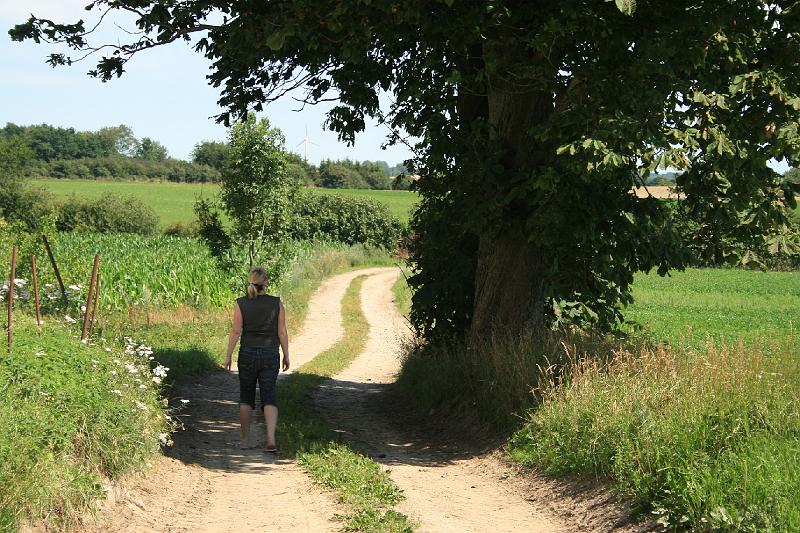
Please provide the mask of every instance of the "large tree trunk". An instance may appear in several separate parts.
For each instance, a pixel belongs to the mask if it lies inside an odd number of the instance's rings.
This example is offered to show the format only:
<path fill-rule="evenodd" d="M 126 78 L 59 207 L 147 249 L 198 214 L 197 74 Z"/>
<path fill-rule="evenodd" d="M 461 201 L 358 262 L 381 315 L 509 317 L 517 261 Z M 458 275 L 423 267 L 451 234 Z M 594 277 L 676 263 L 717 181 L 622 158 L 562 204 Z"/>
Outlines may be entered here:
<path fill-rule="evenodd" d="M 474 342 L 492 333 L 492 329 L 499 326 L 512 334 L 543 326 L 545 253 L 523 230 L 529 206 L 522 206 L 520 211 L 512 210 L 503 223 L 505 230 L 480 235 L 475 282 L 475 294 L 470 336 Z M 508 67 L 536 59 L 523 56 L 513 36 L 500 36 L 483 48 L 487 69 L 487 117 L 492 129 L 494 145 L 501 147 L 504 175 L 490 177 L 495 185 L 487 190 L 503 193 L 530 174 L 532 169 L 546 162 L 550 155 L 546 147 L 532 145 L 529 135 L 530 128 L 544 121 L 553 110 L 553 96 L 549 92 L 531 89 L 536 84 L 528 83 L 508 71 Z"/>
<path fill-rule="evenodd" d="M 542 252 L 530 245 L 524 237 L 502 236 L 498 238 L 481 237 L 479 245 L 477 268 L 475 278 L 475 296 L 472 321 L 471 340 L 479 342 L 491 335 L 495 327 L 515 334 L 531 328 L 540 328 L 543 324 L 544 303 L 543 288 L 543 274 L 544 264 Z"/>

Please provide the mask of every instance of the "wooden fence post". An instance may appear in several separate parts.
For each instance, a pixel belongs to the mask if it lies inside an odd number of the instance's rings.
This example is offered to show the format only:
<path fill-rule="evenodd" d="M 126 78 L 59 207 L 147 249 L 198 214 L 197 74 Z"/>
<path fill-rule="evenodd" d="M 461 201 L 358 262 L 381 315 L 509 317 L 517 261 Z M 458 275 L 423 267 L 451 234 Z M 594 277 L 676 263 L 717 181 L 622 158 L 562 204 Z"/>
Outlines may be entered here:
<path fill-rule="evenodd" d="M 39 329 L 41 325 L 41 318 L 39 298 L 38 289 L 37 268 L 36 261 L 36 256 L 32 255 L 31 261 L 32 267 L 32 271 L 33 285 L 35 305 L 36 319 L 37 329 L 37 334 L 40 333 Z"/>
<path fill-rule="evenodd" d="M 46 251 L 48 255 L 50 262 L 52 266 L 61 291 L 65 307 L 68 307 L 68 301 L 64 284 L 62 279 L 55 259 L 53 254 L 48 240 L 46 235 L 42 235 Z"/>
<path fill-rule="evenodd" d="M 100 258 L 99 254 L 98 252 L 95 256 L 86 304 L 84 314 L 81 337 L 81 341 L 85 341 L 86 339 L 87 328 L 92 301 Z"/>
<path fill-rule="evenodd" d="M 100 294 L 101 274 L 101 270 L 98 270 L 96 282 L 96 286 L 94 296 L 94 300 L 88 336 L 91 340 L 93 333 Z"/>

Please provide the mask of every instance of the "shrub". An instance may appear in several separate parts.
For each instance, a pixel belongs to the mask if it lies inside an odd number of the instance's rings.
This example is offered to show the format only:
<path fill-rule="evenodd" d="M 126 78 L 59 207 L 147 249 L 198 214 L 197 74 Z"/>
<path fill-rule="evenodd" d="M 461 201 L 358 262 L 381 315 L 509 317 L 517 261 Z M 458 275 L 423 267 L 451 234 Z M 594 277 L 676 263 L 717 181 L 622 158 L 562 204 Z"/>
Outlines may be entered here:
<path fill-rule="evenodd" d="M 183 222 L 174 222 L 168 225 L 163 231 L 164 235 L 176 237 L 198 237 L 200 232 L 199 224 L 197 220 L 193 220 L 185 223 Z"/>
<path fill-rule="evenodd" d="M 363 244 L 380 247 L 386 250 L 394 250 L 403 228 L 399 220 L 392 215 L 384 204 L 370 199 L 341 197 L 336 195 L 323 195 L 310 192 L 299 194 L 295 205 L 292 229 L 293 237 L 299 240 L 323 238 L 347 244 Z"/>
<path fill-rule="evenodd" d="M 25 186 L 20 183 L 13 183 L 0 189 L 0 216 L 11 222 L 22 222 L 29 231 L 40 231 L 54 213 L 55 207 L 52 194 L 48 191 L 42 188 Z"/>
<path fill-rule="evenodd" d="M 143 235 L 151 235 L 156 232 L 158 225 L 158 217 L 154 210 L 132 196 L 123 197 L 108 193 L 96 199 L 89 199 L 79 198 L 74 195 L 59 205 L 56 226 L 59 231 L 75 231 L 105 233 L 133 233 Z"/>

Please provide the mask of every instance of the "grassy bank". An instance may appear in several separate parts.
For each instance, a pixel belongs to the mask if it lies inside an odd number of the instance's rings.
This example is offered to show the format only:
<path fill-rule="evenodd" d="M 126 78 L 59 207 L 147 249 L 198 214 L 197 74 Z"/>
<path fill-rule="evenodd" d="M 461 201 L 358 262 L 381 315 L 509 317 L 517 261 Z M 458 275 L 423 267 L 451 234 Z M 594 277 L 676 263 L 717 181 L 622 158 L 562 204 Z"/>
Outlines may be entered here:
<path fill-rule="evenodd" d="M 409 532 L 414 529 L 406 516 L 390 508 L 403 499 L 402 493 L 378 464 L 339 442 L 338 436 L 324 419 L 308 403 L 309 396 L 323 381 L 344 369 L 363 349 L 366 344 L 369 328 L 360 307 L 360 289 L 363 278 L 359 277 L 349 287 L 342 302 L 343 325 L 345 332 L 341 341 L 279 382 L 278 395 L 281 399 L 281 416 L 279 420 L 278 432 L 283 453 L 296 458 L 314 481 L 334 491 L 339 499 L 349 510 L 344 518 L 346 531 L 385 532 Z"/>
<path fill-rule="evenodd" d="M 193 208 L 196 199 L 202 197 L 208 198 L 217 194 L 220 186 L 213 184 L 202 184 L 85 180 L 59 179 L 33 179 L 29 182 L 50 191 L 58 198 L 65 198 L 74 194 L 80 197 L 97 198 L 108 192 L 120 195 L 128 195 L 136 197 L 155 210 L 159 217 L 161 229 L 178 222 L 187 223 L 195 218 Z M 348 189 L 327 189 L 315 188 L 311 189 L 321 194 L 334 194 L 374 199 L 387 205 L 391 213 L 404 223 L 408 221 L 410 211 L 418 200 L 418 194 L 407 191 L 391 191 Z"/>
<path fill-rule="evenodd" d="M 18 317 L 13 352 L 0 358 L 0 389 L 3 399 L 0 403 L 0 531 L 14 531 L 22 522 L 42 520 L 51 527 L 62 528 L 72 525 L 93 500 L 103 495 L 101 483 L 103 479 L 116 479 L 141 466 L 168 440 L 171 429 L 159 396 L 161 370 L 152 371 L 146 348 L 134 345 L 83 346 L 75 336 L 77 326 L 48 323 L 46 333 L 38 337 L 30 320 Z"/>
<path fill-rule="evenodd" d="M 616 353 L 607 364 L 599 364 L 596 357 L 574 360 L 567 372 L 568 381 L 546 388 L 544 403 L 531 414 L 528 421 L 509 443 L 509 455 L 522 464 L 543 467 L 547 472 L 558 475 L 577 473 L 610 479 L 617 491 L 638 503 L 643 511 L 653 513 L 662 524 L 671 528 L 705 531 L 800 531 L 800 360 L 792 345 L 778 342 L 767 352 L 760 347 L 725 346 L 692 353 L 675 349 Z"/>

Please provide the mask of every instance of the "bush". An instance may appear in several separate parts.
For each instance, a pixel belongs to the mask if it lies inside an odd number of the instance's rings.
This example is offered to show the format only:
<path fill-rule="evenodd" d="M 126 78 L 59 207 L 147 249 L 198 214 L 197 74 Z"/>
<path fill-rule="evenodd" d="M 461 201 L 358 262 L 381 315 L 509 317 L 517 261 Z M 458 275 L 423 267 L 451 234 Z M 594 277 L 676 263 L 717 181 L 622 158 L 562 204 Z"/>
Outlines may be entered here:
<path fill-rule="evenodd" d="M 198 237 L 200 233 L 200 228 L 197 220 L 193 220 L 187 223 L 181 222 L 175 222 L 168 225 L 163 231 L 164 235 L 176 237 Z"/>
<path fill-rule="evenodd" d="M 155 211 L 133 196 L 122 197 L 108 193 L 96 199 L 79 198 L 74 195 L 59 205 L 56 226 L 59 231 L 74 231 L 104 233 L 131 233 L 143 235 L 152 235 L 156 233 L 159 220 Z"/>
<path fill-rule="evenodd" d="M 403 228 L 399 220 L 392 215 L 384 204 L 373 200 L 360 198 L 350 198 L 334 195 L 325 195 L 306 192 L 297 196 L 292 227 L 292 236 L 299 240 L 308 240 L 322 238 L 351 245 L 360 244 L 375 246 L 388 250 L 395 249 Z"/>
<path fill-rule="evenodd" d="M 41 230 L 54 213 L 55 207 L 52 193 L 42 188 L 25 186 L 20 183 L 11 183 L 0 189 L 0 216 L 11 222 L 22 222 L 30 232 Z"/>

